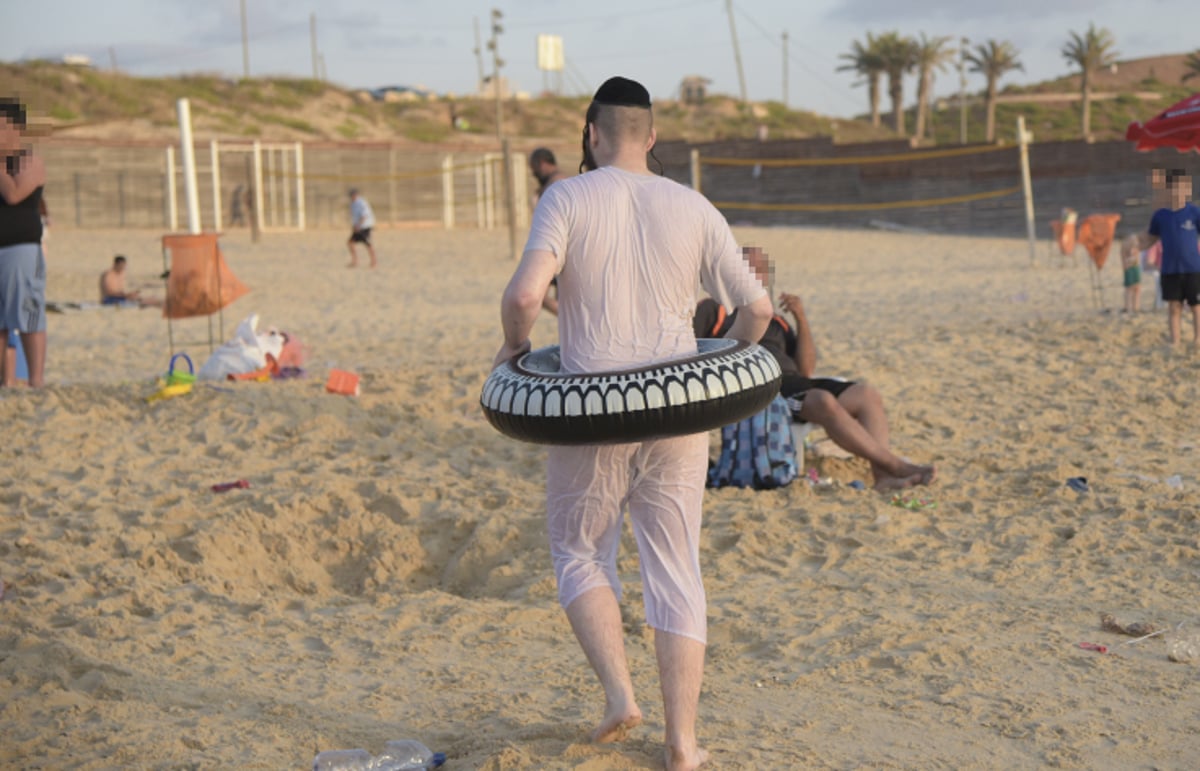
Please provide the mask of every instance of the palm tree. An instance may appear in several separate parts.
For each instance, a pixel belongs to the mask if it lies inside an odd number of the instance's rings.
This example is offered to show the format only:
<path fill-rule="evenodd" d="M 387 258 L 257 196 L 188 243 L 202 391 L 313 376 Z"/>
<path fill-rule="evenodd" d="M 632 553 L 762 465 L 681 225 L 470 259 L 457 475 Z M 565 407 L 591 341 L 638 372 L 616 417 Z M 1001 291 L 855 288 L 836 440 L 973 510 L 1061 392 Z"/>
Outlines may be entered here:
<path fill-rule="evenodd" d="M 1087 139 L 1090 134 L 1091 79 L 1093 72 L 1101 68 L 1110 66 L 1115 63 L 1118 55 L 1114 48 L 1115 42 L 1110 32 L 1104 28 L 1096 29 L 1093 23 L 1089 23 L 1088 31 L 1083 35 L 1073 32 L 1061 52 L 1065 59 L 1080 68 L 1081 74 L 1081 126 L 1083 139 Z"/>
<path fill-rule="evenodd" d="M 948 36 L 928 38 L 923 32 L 920 38 L 915 44 L 915 64 L 918 74 L 917 110 L 915 119 L 914 136 L 920 138 L 924 136 L 929 112 L 935 70 L 942 70 L 955 54 L 955 50 L 948 47 L 952 38 Z"/>
<path fill-rule="evenodd" d="M 841 54 L 839 58 L 846 60 L 846 64 L 837 67 L 837 71 L 852 71 L 862 76 L 867 84 L 872 125 L 878 128 L 880 124 L 880 80 L 883 73 L 883 65 L 877 51 L 877 42 L 871 33 L 867 33 L 865 45 L 857 41 L 852 41 L 850 53 Z"/>
<path fill-rule="evenodd" d="M 903 104 L 903 76 L 913 70 L 916 63 L 916 43 L 910 38 L 902 36 L 897 32 L 893 31 L 882 34 L 876 41 L 878 54 L 882 60 L 884 72 L 888 79 L 888 90 L 892 105 L 893 127 L 897 134 L 903 135 L 905 131 Z"/>
<path fill-rule="evenodd" d="M 986 95 L 986 140 L 992 143 L 995 139 L 995 110 L 997 98 L 997 83 L 1008 71 L 1023 70 L 1023 65 L 1018 59 L 1018 52 L 1012 44 L 1006 41 L 989 40 L 985 43 L 979 45 L 973 50 L 966 53 L 965 58 L 971 65 L 971 71 L 983 74 L 987 80 Z"/>
<path fill-rule="evenodd" d="M 1190 54 L 1184 62 L 1186 71 L 1182 78 L 1183 83 L 1194 77 L 1200 77 L 1200 49 Z"/>

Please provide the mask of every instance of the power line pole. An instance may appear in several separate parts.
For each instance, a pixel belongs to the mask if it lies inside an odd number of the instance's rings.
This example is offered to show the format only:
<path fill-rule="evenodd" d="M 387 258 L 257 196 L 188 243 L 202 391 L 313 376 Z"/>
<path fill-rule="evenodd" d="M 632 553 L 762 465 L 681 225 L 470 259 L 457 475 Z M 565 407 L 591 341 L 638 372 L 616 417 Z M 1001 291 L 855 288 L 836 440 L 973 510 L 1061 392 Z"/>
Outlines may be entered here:
<path fill-rule="evenodd" d="M 118 69 L 116 53 L 114 46 L 109 46 L 108 51 L 110 60 L 111 70 L 115 74 Z"/>
<path fill-rule="evenodd" d="M 739 82 L 741 102 L 745 105 L 747 98 L 745 80 L 742 61 L 733 12 L 732 0 L 726 0 L 726 4 L 729 21 L 738 76 Z"/>
<path fill-rule="evenodd" d="M 782 98 L 784 107 L 788 107 L 788 34 L 785 29 L 782 33 Z"/>
<path fill-rule="evenodd" d="M 246 0 L 240 0 L 241 31 L 242 35 L 243 65 L 244 78 L 249 80 L 250 74 L 247 23 Z"/>
<path fill-rule="evenodd" d="M 319 71 L 319 59 L 317 39 L 317 26 L 315 13 L 310 13 L 310 29 L 311 51 L 313 74 L 313 80 L 320 80 Z"/>
<path fill-rule="evenodd" d="M 488 43 L 488 48 L 493 54 L 493 67 L 492 84 L 495 96 L 496 126 L 497 140 L 503 142 L 503 120 L 501 90 L 501 67 L 505 64 L 498 54 L 498 37 L 503 31 L 503 26 L 499 23 L 504 14 L 498 9 L 491 9 L 491 26 L 492 36 Z"/>
<path fill-rule="evenodd" d="M 484 65 L 478 17 L 474 17 L 475 48 L 473 50 L 477 60 L 478 73 L 477 86 L 477 91 L 481 92 L 482 90 L 485 78 Z"/>
<path fill-rule="evenodd" d="M 959 63 L 960 87 L 959 91 L 960 111 L 960 144 L 967 144 L 967 118 L 966 85 L 965 65 L 966 55 L 966 48 L 969 43 L 968 38 L 962 37 L 960 40 L 960 56 Z"/>

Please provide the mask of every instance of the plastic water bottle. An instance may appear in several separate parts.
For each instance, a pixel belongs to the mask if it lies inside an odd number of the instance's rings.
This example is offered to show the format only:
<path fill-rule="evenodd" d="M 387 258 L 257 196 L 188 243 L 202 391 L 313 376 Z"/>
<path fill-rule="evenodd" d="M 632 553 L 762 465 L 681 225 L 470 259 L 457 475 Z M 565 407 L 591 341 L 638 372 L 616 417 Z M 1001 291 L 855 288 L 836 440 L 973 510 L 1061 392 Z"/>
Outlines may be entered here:
<path fill-rule="evenodd" d="M 371 771 L 374 758 L 366 749 L 350 749 L 348 750 L 330 750 L 321 752 L 313 759 L 313 771 Z"/>
<path fill-rule="evenodd" d="M 419 741 L 408 739 L 387 741 L 383 752 L 375 758 L 376 765 L 372 767 L 377 771 L 425 771 L 441 766 L 446 760 L 444 753 L 434 753 Z"/>
<path fill-rule="evenodd" d="M 1181 663 L 1195 663 L 1200 662 L 1200 628 L 1190 625 L 1183 625 L 1167 634 L 1167 655 L 1169 660 Z"/>
<path fill-rule="evenodd" d="M 315 757 L 313 764 L 313 771 L 425 771 L 439 767 L 446 761 L 444 753 L 434 753 L 417 740 L 390 740 L 381 755 L 373 756 L 365 749 L 331 750 L 322 752 Z"/>

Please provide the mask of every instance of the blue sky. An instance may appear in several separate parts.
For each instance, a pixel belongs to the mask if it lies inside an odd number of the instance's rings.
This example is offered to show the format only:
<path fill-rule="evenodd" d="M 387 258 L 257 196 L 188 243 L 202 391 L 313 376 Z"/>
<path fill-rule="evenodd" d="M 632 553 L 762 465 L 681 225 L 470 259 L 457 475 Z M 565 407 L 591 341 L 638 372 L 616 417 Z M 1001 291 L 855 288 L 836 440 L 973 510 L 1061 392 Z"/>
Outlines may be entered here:
<path fill-rule="evenodd" d="M 739 87 L 725 0 L 494 0 L 342 0 L 327 2 L 295 0 L 246 0 L 251 75 L 312 75 L 309 16 L 316 13 L 319 47 L 329 79 L 343 86 L 422 85 L 440 92 L 471 93 L 478 77 L 473 21 L 477 18 L 483 39 L 488 37 L 492 7 L 504 12 L 499 43 L 505 74 L 518 89 L 538 93 L 548 81 L 536 66 L 536 36 L 541 33 L 561 35 L 567 66 L 560 82 L 567 93 L 589 93 L 609 75 L 620 74 L 643 81 L 655 98 L 673 98 L 683 75 L 698 74 L 712 79 L 714 91 L 737 95 Z M 1053 78 L 1069 70 L 1059 51 L 1071 31 L 1084 31 L 1090 21 L 1113 32 L 1122 59 L 1190 51 L 1197 47 L 1195 4 L 1176 0 L 1109 1 L 1105 0 L 902 0 L 734 0 L 734 16 L 750 99 L 783 98 L 782 31 L 788 32 L 788 104 L 838 117 L 865 112 L 866 94 L 850 74 L 837 72 L 838 56 L 869 31 L 1005 40 L 1017 46 L 1026 71 L 1011 74 L 1005 82 L 1020 83 Z M 109 67 L 111 50 L 121 70 L 142 76 L 212 71 L 237 77 L 243 70 L 239 0 L 42 0 L 35 2 L 6 1 L 0 33 L 0 61 L 81 52 L 98 66 Z M 958 73 L 946 71 L 934 86 L 940 96 L 957 91 Z M 982 89 L 981 78 L 969 76 L 968 89 Z M 906 85 L 906 100 L 911 100 L 914 84 Z M 492 68 L 485 50 L 485 72 Z"/>

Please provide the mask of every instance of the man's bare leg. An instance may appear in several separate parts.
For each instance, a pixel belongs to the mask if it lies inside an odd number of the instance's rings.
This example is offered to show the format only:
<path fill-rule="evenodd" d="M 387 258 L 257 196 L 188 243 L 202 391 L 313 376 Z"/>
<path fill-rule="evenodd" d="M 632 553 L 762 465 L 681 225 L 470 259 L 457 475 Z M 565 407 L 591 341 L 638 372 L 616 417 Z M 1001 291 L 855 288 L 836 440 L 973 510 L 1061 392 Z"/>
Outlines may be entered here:
<path fill-rule="evenodd" d="M 709 755 L 698 746 L 695 730 L 705 657 L 705 646 L 697 640 L 655 629 L 655 648 L 663 697 L 666 729 L 665 740 L 665 760 L 667 771 L 687 771 L 698 767 L 707 761 Z"/>
<path fill-rule="evenodd" d="M 837 402 L 843 406 L 846 410 L 884 450 L 890 450 L 890 431 L 882 398 L 878 390 L 864 381 L 859 381 L 844 391 L 837 398 Z"/>
<path fill-rule="evenodd" d="M 1168 302 L 1168 328 L 1169 340 L 1172 345 L 1176 344 L 1180 341 L 1181 329 L 1182 301 L 1172 300 Z"/>
<path fill-rule="evenodd" d="M 348 247 L 351 257 L 351 261 L 347 267 L 352 268 L 357 267 L 357 256 L 355 248 L 353 241 L 348 242 Z"/>
<path fill-rule="evenodd" d="M 7 330 L 0 330 L 0 342 L 4 347 L 4 354 L 2 360 L 0 360 L 0 382 L 4 387 L 9 388 L 16 386 L 16 376 L 17 354 L 15 348 L 8 347 L 8 335 Z"/>
<path fill-rule="evenodd" d="M 1192 306 L 1191 309 L 1193 317 L 1193 351 L 1200 350 L 1200 306 Z"/>
<path fill-rule="evenodd" d="M 605 743 L 623 740 L 628 730 L 638 725 L 643 716 L 635 700 L 624 647 L 623 630 L 619 606 L 613 591 L 606 586 L 592 589 L 582 594 L 569 604 L 565 611 L 578 641 L 604 689 L 606 702 L 604 716 L 590 736 L 594 742 Z"/>
<path fill-rule="evenodd" d="M 32 333 L 21 333 L 20 335 L 27 361 L 29 377 L 29 387 L 34 388 L 44 387 L 44 372 L 46 356 L 46 347 L 47 339 L 45 331 Z"/>
<path fill-rule="evenodd" d="M 880 443 L 829 392 L 813 389 L 806 393 L 799 415 L 800 419 L 821 425 L 835 444 L 853 454 L 870 462 L 876 490 L 900 489 L 932 482 L 936 475 L 934 466 L 913 464 L 897 456 L 885 445 Z"/>

